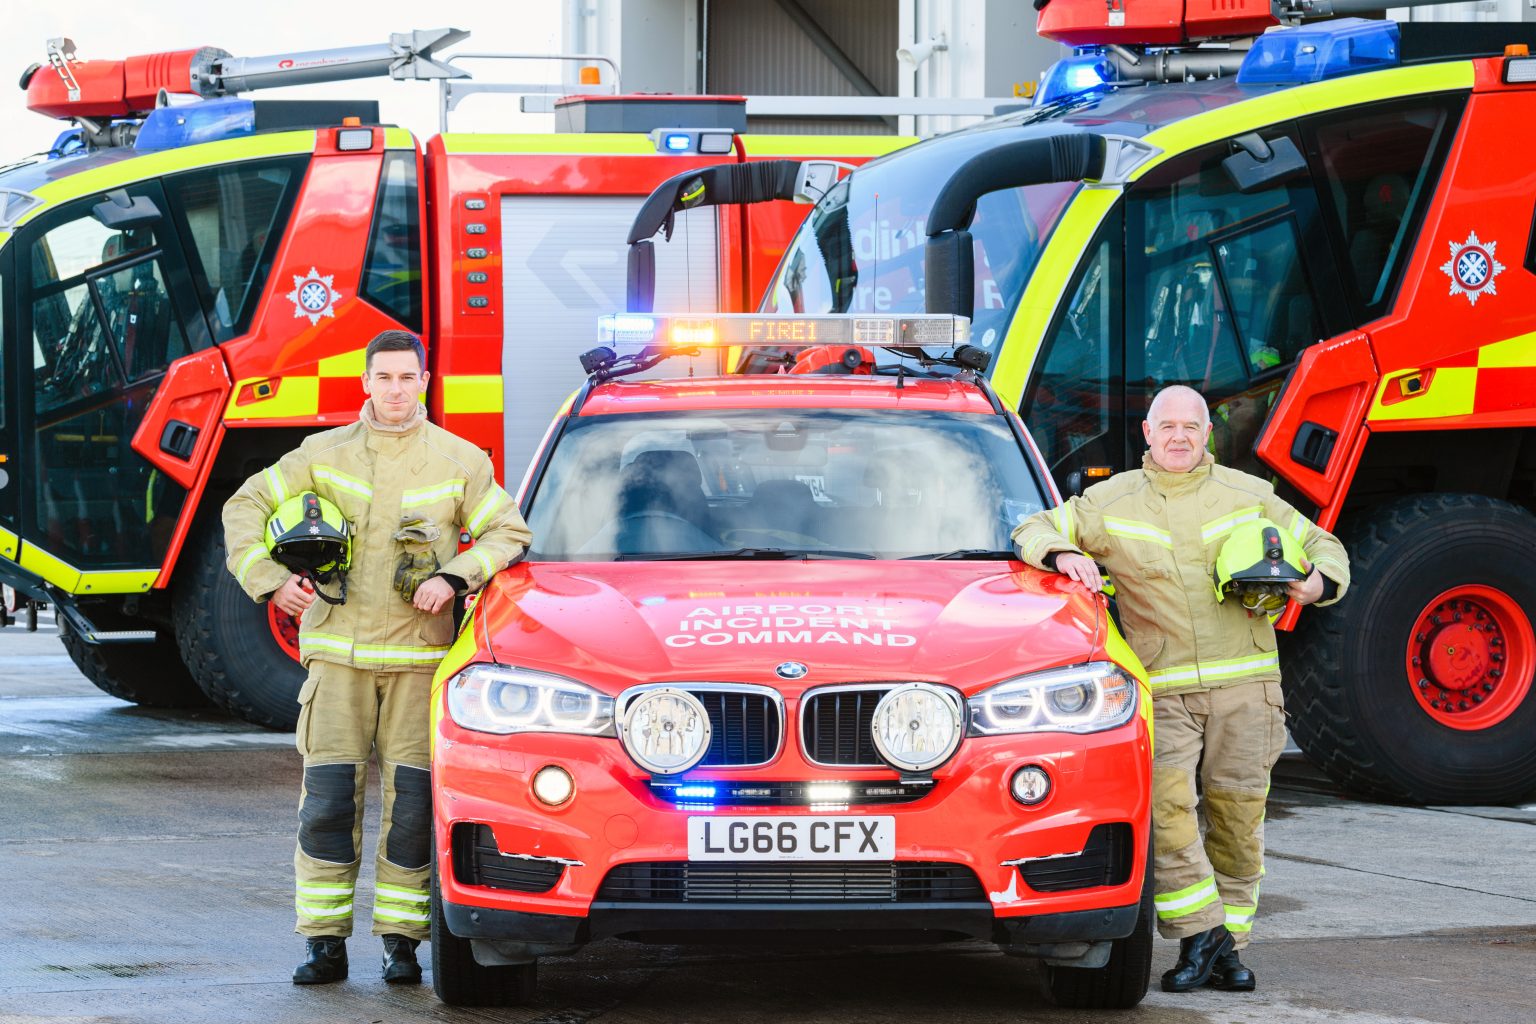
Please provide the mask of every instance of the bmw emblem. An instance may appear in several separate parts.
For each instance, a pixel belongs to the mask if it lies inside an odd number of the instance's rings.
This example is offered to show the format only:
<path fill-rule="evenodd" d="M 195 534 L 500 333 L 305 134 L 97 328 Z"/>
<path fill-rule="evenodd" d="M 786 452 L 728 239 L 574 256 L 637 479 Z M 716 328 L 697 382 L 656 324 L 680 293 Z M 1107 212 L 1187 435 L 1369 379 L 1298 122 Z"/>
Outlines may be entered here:
<path fill-rule="evenodd" d="M 790 661 L 779 664 L 775 669 L 776 675 L 785 680 L 796 680 L 804 678 L 808 673 L 808 667 L 802 663 Z"/>

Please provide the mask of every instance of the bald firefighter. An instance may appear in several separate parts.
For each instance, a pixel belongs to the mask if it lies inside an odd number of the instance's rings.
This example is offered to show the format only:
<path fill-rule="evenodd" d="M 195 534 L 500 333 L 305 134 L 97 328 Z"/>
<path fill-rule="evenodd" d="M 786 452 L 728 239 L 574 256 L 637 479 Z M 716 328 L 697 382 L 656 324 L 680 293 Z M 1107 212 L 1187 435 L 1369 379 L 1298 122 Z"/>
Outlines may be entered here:
<path fill-rule="evenodd" d="M 428 706 L 432 674 L 453 640 L 452 600 L 481 588 L 493 574 L 520 556 L 531 536 L 512 498 L 497 483 L 485 452 L 428 421 L 421 400 L 429 379 L 420 340 L 405 331 L 385 331 L 367 345 L 362 383 L 368 398 L 356 423 L 311 435 L 276 464 L 248 479 L 223 508 L 229 568 L 249 596 L 300 618 L 300 659 L 309 673 L 300 693 L 296 745 L 305 762 L 295 863 L 297 928 L 307 941 L 306 957 L 292 975 L 296 985 L 341 981 L 348 973 L 345 941 L 352 931 L 368 762 L 377 755 L 382 803 L 371 929 L 383 939 L 385 981 L 416 984 L 422 978 L 415 947 L 429 935 L 429 873 L 432 829 Z M 270 514 L 285 501 L 306 491 L 336 505 L 351 527 L 352 553 L 343 591 L 322 584 L 320 601 L 311 582 L 273 561 L 264 538 Z M 473 544 L 460 553 L 461 531 Z"/>
<path fill-rule="evenodd" d="M 1263 873 L 1263 822 L 1271 769 L 1285 745 L 1285 725 L 1275 633 L 1262 605 L 1250 612 L 1238 600 L 1219 600 L 1212 572 L 1224 540 L 1245 523 L 1267 518 L 1298 541 L 1310 560 L 1282 592 L 1299 605 L 1332 603 L 1342 597 L 1349 583 L 1348 557 L 1337 539 L 1276 496 L 1269 482 L 1214 464 L 1207 447 L 1212 427 L 1207 404 L 1193 388 L 1172 385 L 1155 396 L 1142 429 L 1148 445 L 1141 469 L 1123 472 L 1022 523 L 1012 535 L 1020 557 L 1031 565 L 1065 574 L 1096 592 L 1102 589 L 1101 562 L 1113 581 L 1127 641 L 1149 671 L 1154 713 L 1153 816 L 1156 912 L 1161 935 L 1181 940 L 1178 962 L 1162 978 L 1163 990 L 1181 993 L 1209 983 L 1223 990 L 1252 991 L 1256 977 L 1238 958 L 1250 939 Z M 1202 839 L 1197 812 L 1197 768 L 1207 829 Z"/>

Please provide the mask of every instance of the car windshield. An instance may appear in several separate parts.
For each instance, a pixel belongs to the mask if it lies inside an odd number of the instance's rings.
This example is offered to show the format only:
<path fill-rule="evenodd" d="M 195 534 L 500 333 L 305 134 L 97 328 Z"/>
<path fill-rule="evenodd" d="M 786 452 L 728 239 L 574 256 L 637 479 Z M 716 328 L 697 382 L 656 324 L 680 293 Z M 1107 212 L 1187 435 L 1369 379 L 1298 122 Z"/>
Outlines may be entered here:
<path fill-rule="evenodd" d="M 1009 553 L 1011 531 L 1022 518 L 1044 507 L 1041 486 L 1003 417 L 993 415 L 834 410 L 708 411 L 609 415 L 573 419 L 560 438 L 526 511 L 535 540 L 531 560 L 596 561 L 696 558 L 988 558 Z"/>
<path fill-rule="evenodd" d="M 915 313 L 924 311 L 924 252 L 927 218 L 937 193 L 955 167 L 954 161 L 995 142 L 987 132 L 970 139 L 957 139 L 947 147 L 926 151 L 920 146 L 852 173 L 836 185 L 811 213 L 788 248 L 764 300 L 762 311 L 782 314 L 867 313 Z M 973 238 L 975 281 L 972 340 L 995 352 L 1049 235 L 1080 183 L 1064 182 L 1001 190 L 981 196 L 969 230 Z"/>

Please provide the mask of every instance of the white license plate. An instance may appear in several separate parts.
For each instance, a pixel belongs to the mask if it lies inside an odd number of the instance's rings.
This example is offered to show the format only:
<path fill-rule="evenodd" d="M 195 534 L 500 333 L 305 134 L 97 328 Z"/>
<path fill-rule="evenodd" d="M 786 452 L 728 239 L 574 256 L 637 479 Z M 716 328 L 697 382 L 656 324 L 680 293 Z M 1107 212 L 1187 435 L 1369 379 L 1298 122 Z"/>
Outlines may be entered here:
<path fill-rule="evenodd" d="M 688 858 L 694 861 L 725 860 L 895 860 L 895 819 L 891 816 L 827 817 L 749 817 L 689 816 L 688 821 Z"/>

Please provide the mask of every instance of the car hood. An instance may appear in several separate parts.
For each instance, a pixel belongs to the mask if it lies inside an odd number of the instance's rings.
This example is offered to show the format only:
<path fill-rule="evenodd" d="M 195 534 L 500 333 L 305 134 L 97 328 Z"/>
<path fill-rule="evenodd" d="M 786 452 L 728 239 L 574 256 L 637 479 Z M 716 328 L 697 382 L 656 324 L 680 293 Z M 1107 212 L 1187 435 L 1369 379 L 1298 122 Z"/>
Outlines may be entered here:
<path fill-rule="evenodd" d="M 1038 571 L 1016 562 L 816 561 L 745 561 L 521 564 L 496 576 L 476 607 L 476 642 L 497 661 L 566 674 L 612 693 L 645 681 L 723 681 L 768 683 L 786 692 L 834 682 L 889 680 L 945 681 L 969 693 L 1017 673 L 1088 660 L 1102 646 L 1106 617 L 1102 602 L 1062 576 Z M 785 662 L 800 662 L 808 670 L 800 680 L 787 681 L 775 672 Z"/>

